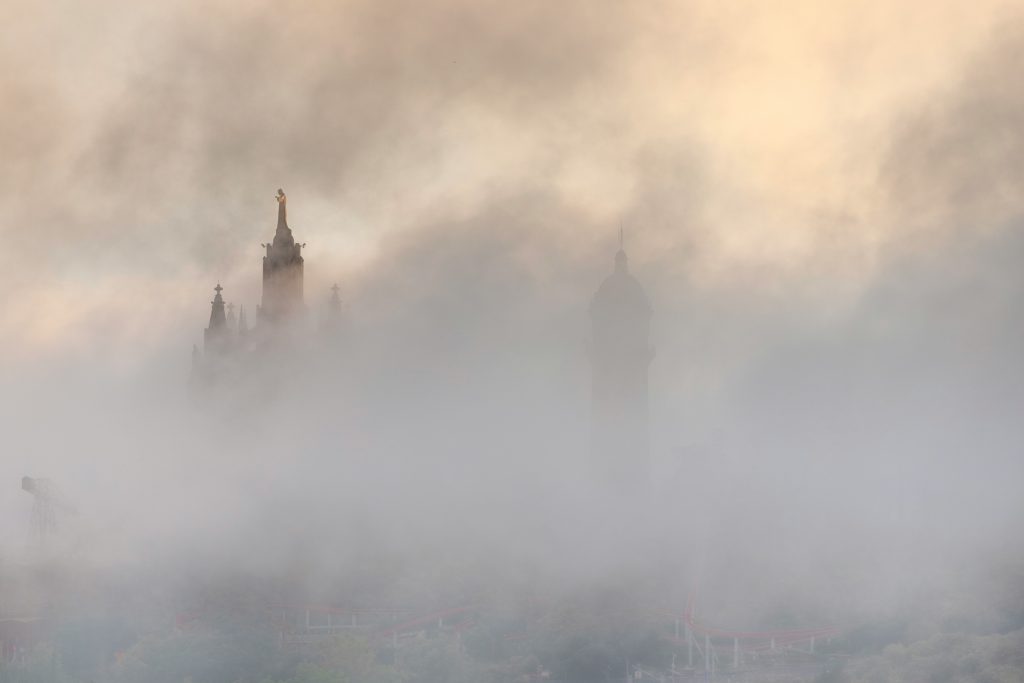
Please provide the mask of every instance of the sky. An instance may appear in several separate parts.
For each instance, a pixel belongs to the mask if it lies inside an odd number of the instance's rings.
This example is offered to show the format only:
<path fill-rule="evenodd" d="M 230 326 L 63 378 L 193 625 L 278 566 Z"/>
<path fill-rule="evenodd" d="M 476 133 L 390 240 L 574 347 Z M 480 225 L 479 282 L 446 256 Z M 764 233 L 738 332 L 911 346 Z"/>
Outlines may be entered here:
<path fill-rule="evenodd" d="M 338 515 L 366 516 L 378 539 L 438 538 L 437 547 L 468 547 L 498 535 L 521 555 L 547 558 L 584 524 L 569 520 L 536 542 L 583 457 L 589 388 L 586 348 L 588 299 L 611 267 L 621 227 L 633 271 L 652 300 L 655 359 L 651 371 L 652 441 L 661 496 L 690 534 L 681 555 L 695 555 L 701 534 L 735 533 L 767 509 L 774 521 L 756 534 L 766 547 L 796 543 L 793 553 L 751 552 L 782 575 L 819 548 L 839 564 L 851 558 L 834 536 L 866 543 L 880 555 L 914 537 L 936 554 L 976 541 L 990 551 L 1020 533 L 1020 444 L 1022 306 L 1024 101 L 1016 77 L 1024 46 L 1024 16 L 1016 2 L 936 0 L 931 2 L 494 2 L 385 0 L 341 2 L 11 2 L 0 43 L 0 195 L 2 214 L 0 349 L 8 453 L 0 470 L 7 481 L 41 470 L 72 491 L 108 557 L 136 557 L 140 538 L 230 555 L 281 517 L 301 518 L 307 497 Z M 278 186 L 288 193 L 289 223 L 306 249 L 306 301 L 315 315 L 338 282 L 359 342 L 332 386 L 306 358 L 294 394 L 269 408 L 196 409 L 184 395 L 191 345 L 201 342 L 214 284 L 252 312 L 259 298 L 261 244 L 273 236 Z M 4 495 L 3 548 L 19 548 L 27 502 Z M 446 495 L 472 509 L 494 509 L 474 522 L 437 502 Z M 519 495 L 537 485 L 550 494 L 526 514 Z M 612 542 L 595 541 L 578 565 L 609 554 Z M 366 495 L 368 484 L 397 487 L 387 495 Z M 417 508 L 425 529 L 406 529 Z M 719 521 L 689 529 L 697 516 Z"/>

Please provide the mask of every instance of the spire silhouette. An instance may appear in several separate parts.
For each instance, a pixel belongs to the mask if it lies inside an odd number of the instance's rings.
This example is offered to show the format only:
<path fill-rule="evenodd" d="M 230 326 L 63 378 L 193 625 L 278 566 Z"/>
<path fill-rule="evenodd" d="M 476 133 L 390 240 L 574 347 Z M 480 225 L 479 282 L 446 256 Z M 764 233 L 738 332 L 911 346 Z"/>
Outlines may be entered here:
<path fill-rule="evenodd" d="M 208 328 L 204 332 L 204 353 L 214 350 L 223 351 L 229 331 L 225 310 L 226 306 L 221 293 L 224 288 L 218 283 L 215 288 L 215 296 L 211 304 L 211 310 Z"/>
<path fill-rule="evenodd" d="M 215 288 L 215 296 L 211 303 L 211 312 L 209 326 L 209 330 L 217 330 L 226 326 L 225 303 L 221 294 L 223 287 L 218 283 Z"/>
<path fill-rule="evenodd" d="M 620 225 L 619 238 L 620 247 L 615 256 L 615 273 L 628 273 L 628 259 L 624 247 L 624 229 Z"/>

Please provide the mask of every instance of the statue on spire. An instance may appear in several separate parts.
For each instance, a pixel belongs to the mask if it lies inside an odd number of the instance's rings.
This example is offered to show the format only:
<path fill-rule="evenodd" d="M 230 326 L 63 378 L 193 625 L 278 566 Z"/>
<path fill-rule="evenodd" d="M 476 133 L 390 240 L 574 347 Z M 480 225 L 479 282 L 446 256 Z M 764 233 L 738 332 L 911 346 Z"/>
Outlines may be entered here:
<path fill-rule="evenodd" d="M 279 188 L 275 197 L 279 205 L 278 216 L 278 222 L 277 229 L 287 228 L 286 211 L 286 196 L 283 189 Z"/>

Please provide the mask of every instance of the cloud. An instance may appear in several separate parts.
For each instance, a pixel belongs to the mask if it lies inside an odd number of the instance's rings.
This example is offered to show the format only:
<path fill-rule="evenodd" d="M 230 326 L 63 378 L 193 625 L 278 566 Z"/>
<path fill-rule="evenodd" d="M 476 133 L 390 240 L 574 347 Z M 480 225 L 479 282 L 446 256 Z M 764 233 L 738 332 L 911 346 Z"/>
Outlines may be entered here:
<path fill-rule="evenodd" d="M 430 563 L 531 565 L 571 579 L 627 573 L 664 551 L 666 564 L 744 582 L 743 570 L 829 592 L 812 570 L 827 565 L 853 596 L 879 595 L 869 562 L 921 530 L 924 548 L 893 575 L 909 582 L 913 563 L 963 542 L 999 539 L 1016 509 L 1010 480 L 1015 418 L 1017 264 L 1019 99 L 1012 82 L 1020 41 L 1014 29 L 990 38 L 999 5 L 833 3 L 785 12 L 753 4 L 392 2 L 110 7 L 96 19 L 25 11 L 23 38 L 8 51 L 0 134 L 5 147 L 2 281 L 11 296 L 0 319 L 14 452 L 5 477 L 47 471 L 82 499 L 84 534 L 105 557 L 134 560 L 159 538 L 162 557 L 224 563 L 256 557 L 267 572 L 294 565 L 327 581 L 334 567 L 360 564 L 353 547 Z M 661 490 L 654 510 L 595 501 L 580 481 L 587 448 L 587 304 L 610 264 L 623 225 L 631 264 L 654 304 L 653 429 Z M 200 339 L 214 282 L 251 311 L 259 296 L 259 244 L 273 234 L 274 189 L 288 190 L 290 222 L 306 248 L 307 303 L 315 314 L 331 282 L 340 281 L 352 319 L 352 338 L 339 359 L 310 350 L 260 359 L 274 369 L 218 402 L 188 406 L 184 393 L 189 347 Z M 979 508 L 961 516 L 942 509 L 950 500 Z M 112 20 L 111 33 L 89 22 Z"/>
<path fill-rule="evenodd" d="M 1019 198 L 1022 180 L 1019 161 L 1024 140 L 1019 124 L 1024 100 L 1012 85 L 1014 64 L 1019 62 L 1024 46 L 1021 18 L 1016 15 L 977 52 L 951 85 L 938 92 L 920 107 L 902 116 L 895 138 L 882 167 L 881 179 L 888 191 L 887 195 L 895 210 L 894 220 L 904 222 L 913 240 L 925 230 L 939 230 L 954 239 L 963 234 L 1006 229 L 1007 222 L 1018 217 L 1024 208 Z"/>

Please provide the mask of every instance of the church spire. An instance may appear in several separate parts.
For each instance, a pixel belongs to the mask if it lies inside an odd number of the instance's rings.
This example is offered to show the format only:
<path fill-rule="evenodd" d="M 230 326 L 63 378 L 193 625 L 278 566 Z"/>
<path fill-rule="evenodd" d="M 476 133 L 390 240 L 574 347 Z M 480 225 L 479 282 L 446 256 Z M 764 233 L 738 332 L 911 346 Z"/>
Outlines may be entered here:
<path fill-rule="evenodd" d="M 229 331 L 225 311 L 225 303 L 222 295 L 223 287 L 218 283 L 215 288 L 215 296 L 211 304 L 211 310 L 208 328 L 204 332 L 204 351 L 210 351 L 215 349 L 219 351 L 224 349 Z"/>
<path fill-rule="evenodd" d="M 301 253 L 304 244 L 296 244 L 292 231 L 287 223 L 286 208 L 287 199 L 283 189 L 278 189 L 276 196 L 278 204 L 278 219 L 276 231 L 271 243 L 264 244 L 266 254 L 263 260 L 263 287 L 262 304 L 259 310 L 261 320 L 281 321 L 303 312 L 303 259 Z"/>
<path fill-rule="evenodd" d="M 215 296 L 213 301 L 211 301 L 211 312 L 209 326 L 209 330 L 218 330 L 226 326 L 225 303 L 221 294 L 223 287 L 218 283 L 215 288 Z"/>

